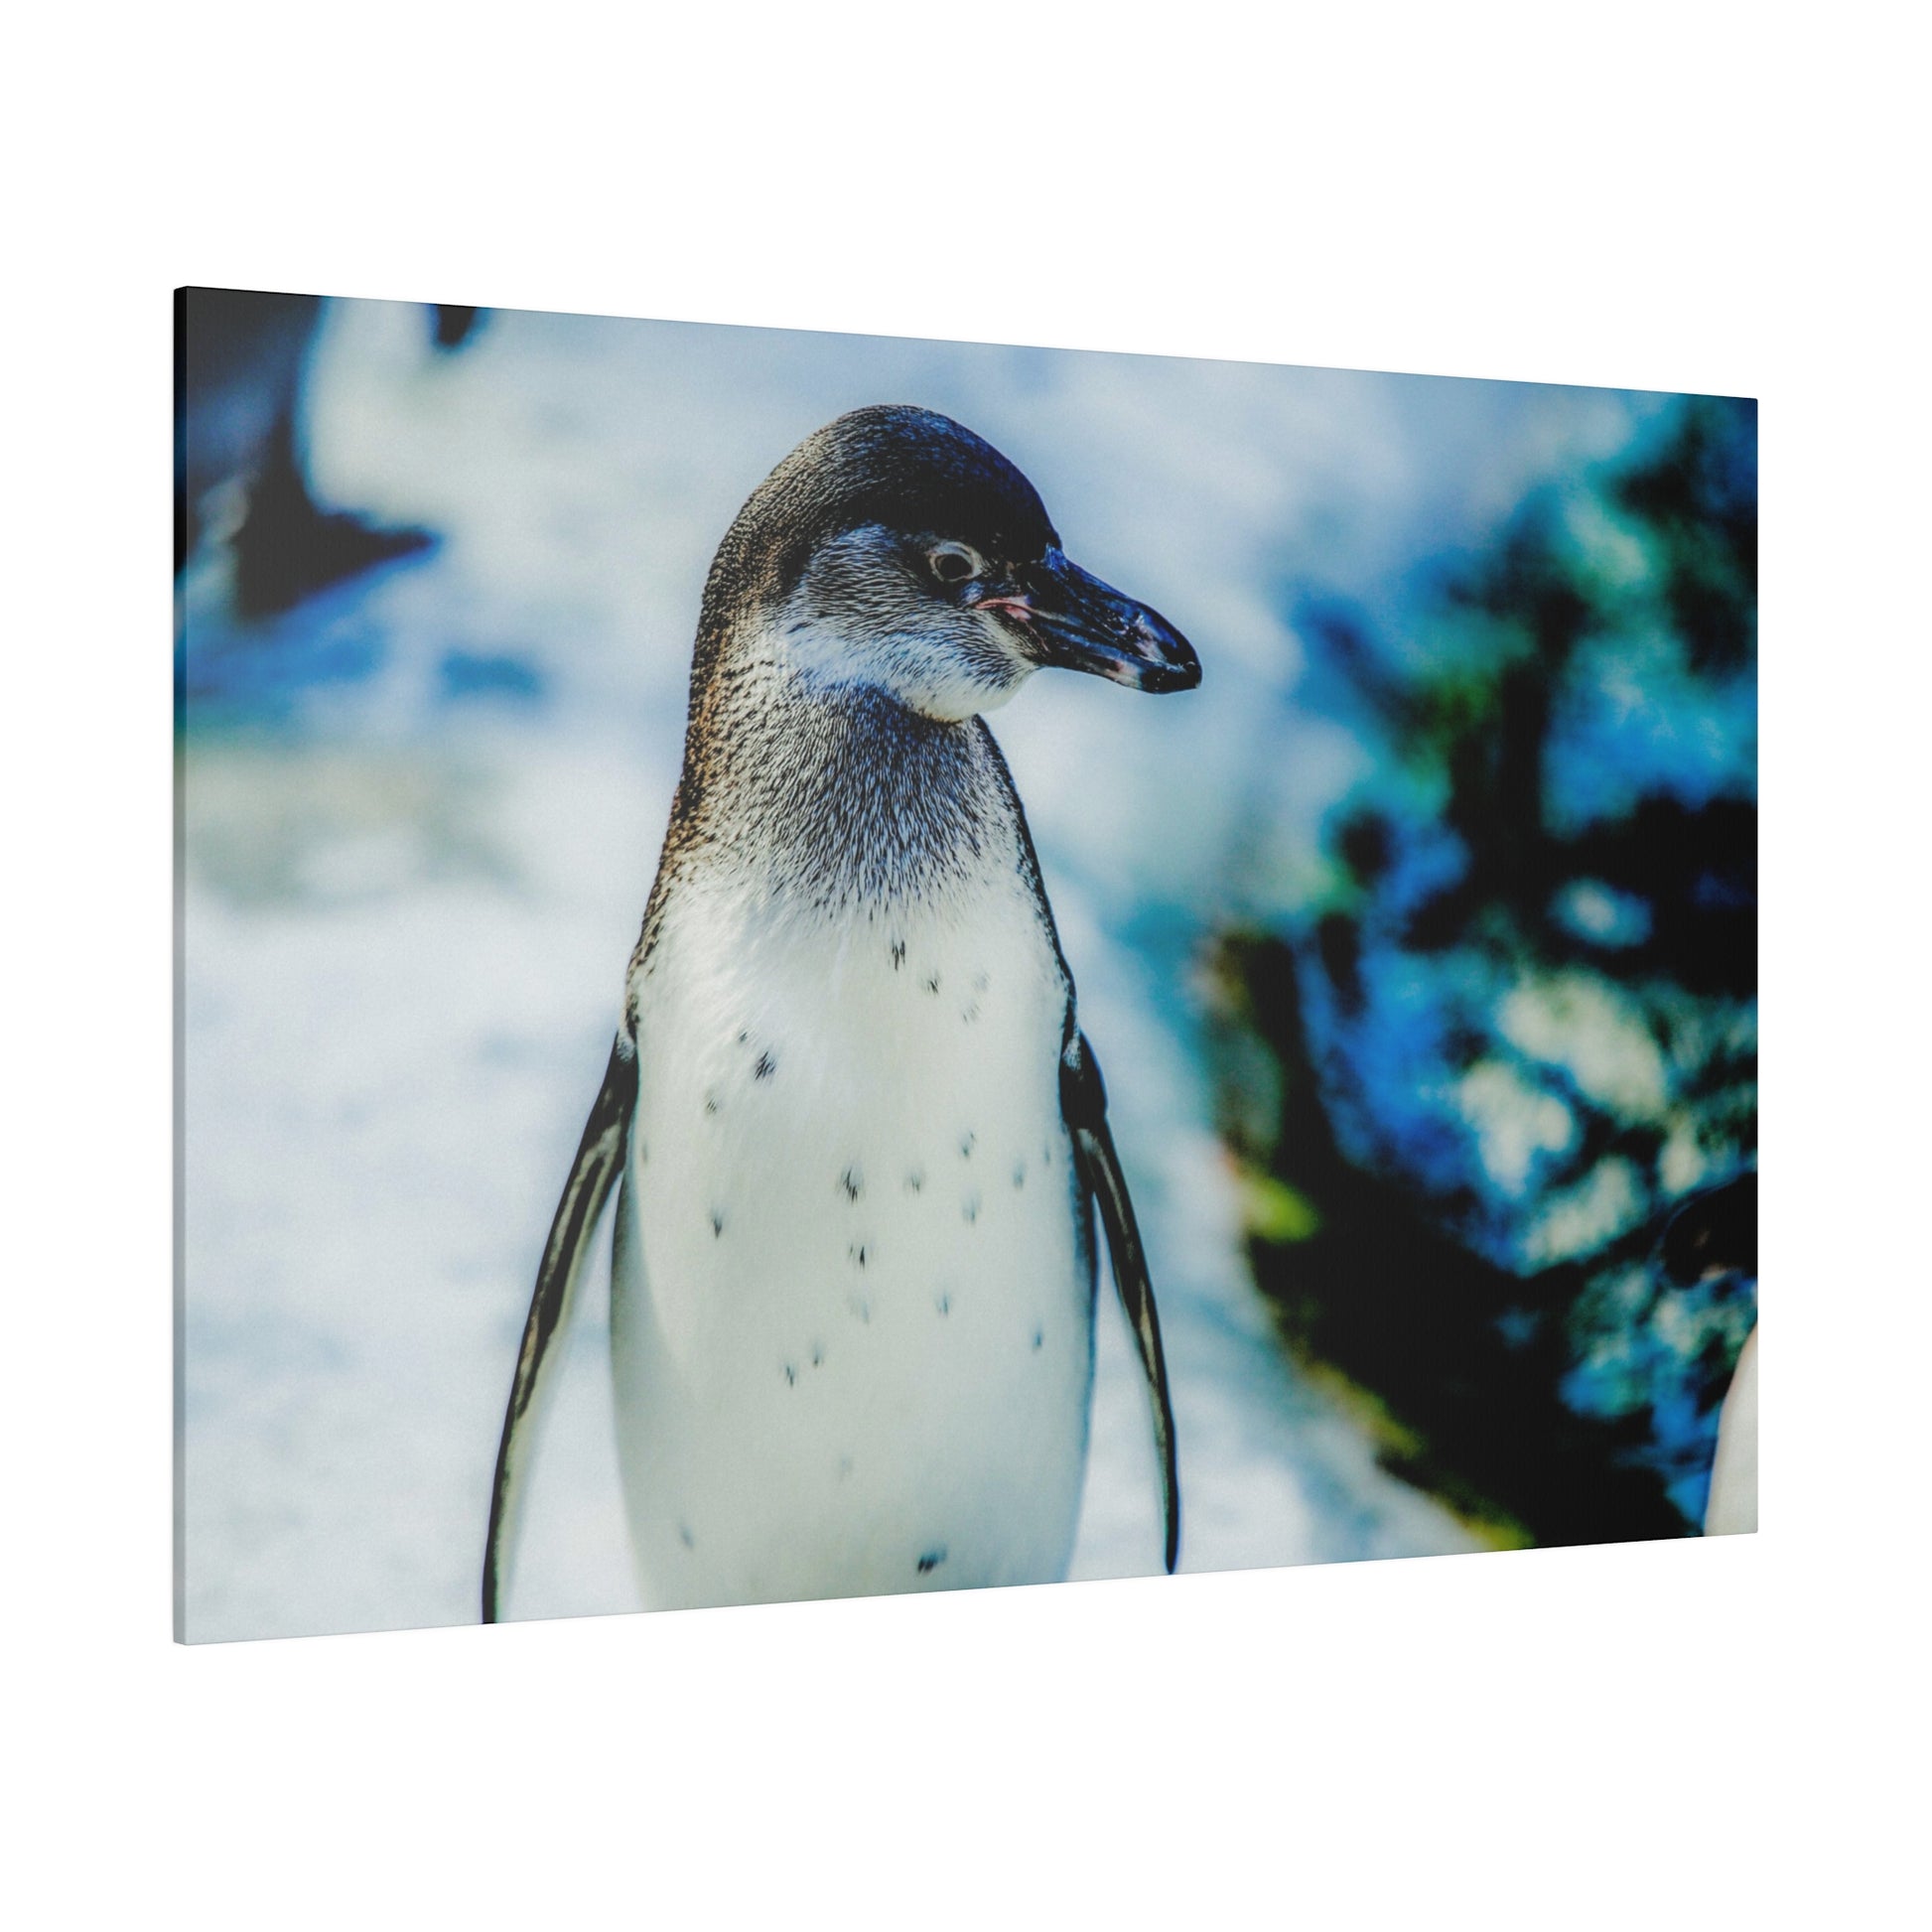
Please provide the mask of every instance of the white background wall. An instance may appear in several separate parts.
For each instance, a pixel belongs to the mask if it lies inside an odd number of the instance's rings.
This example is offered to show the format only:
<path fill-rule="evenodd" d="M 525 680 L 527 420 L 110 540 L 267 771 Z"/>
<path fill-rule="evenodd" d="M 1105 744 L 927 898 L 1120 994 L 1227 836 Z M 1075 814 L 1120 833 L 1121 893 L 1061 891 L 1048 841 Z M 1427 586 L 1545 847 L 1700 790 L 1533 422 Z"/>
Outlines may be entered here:
<path fill-rule="evenodd" d="M 237 1926 L 811 1922 L 1551 1925 L 1897 1922 L 1921 1810 L 1923 1266 L 1923 1042 L 1898 1033 L 1921 978 L 1903 904 L 1924 760 L 1923 454 L 1923 123 L 1898 10 L 1843 6 L 1823 18 L 1720 7 L 1323 9 L 1305 19 L 1199 4 L 1160 30 L 1074 8 L 697 10 L 412 8 L 391 4 L 282 10 L 207 5 L 30 18 L 10 35 L 7 503 L 6 984 L 5 1670 L 12 1853 L 0 1884 L 17 1923 Z M 1763 397 L 1767 1377 L 1760 1538 L 655 1618 L 182 1650 L 168 1643 L 169 1014 L 168 290 L 181 281 L 1744 393 Z"/>

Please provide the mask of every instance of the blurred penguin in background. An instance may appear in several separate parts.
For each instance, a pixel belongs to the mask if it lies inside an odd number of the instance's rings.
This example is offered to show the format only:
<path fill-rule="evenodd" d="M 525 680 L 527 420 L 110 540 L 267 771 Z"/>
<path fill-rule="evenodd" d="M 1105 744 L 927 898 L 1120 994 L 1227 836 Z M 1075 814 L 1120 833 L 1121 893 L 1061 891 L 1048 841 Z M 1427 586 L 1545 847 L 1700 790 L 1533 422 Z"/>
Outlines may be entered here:
<path fill-rule="evenodd" d="M 1744 1345 L 1721 1414 L 1719 1438 L 1704 1527 L 1706 1536 L 1756 1532 L 1757 1526 L 1757 1332 L 1754 1326 Z"/>
<path fill-rule="evenodd" d="M 227 549 L 233 614 L 246 621 L 276 617 L 318 592 L 378 565 L 427 550 L 436 540 L 426 529 L 381 527 L 348 511 L 322 507 L 311 486 L 301 427 L 302 391 L 324 305 L 319 297 L 252 291 L 187 289 L 178 293 L 175 463 L 177 579 L 204 542 L 214 539 Z M 432 310 L 431 339 L 438 353 L 454 352 L 475 332 L 480 310 L 446 305 Z"/>
<path fill-rule="evenodd" d="M 1755 1282 L 1757 1275 L 1757 1175 L 1751 1172 L 1689 1199 L 1672 1216 L 1660 1241 L 1656 1266 L 1665 1284 L 1679 1288 L 1732 1273 Z M 1755 1533 L 1757 1526 L 1757 1332 L 1754 1324 L 1740 1353 L 1720 1414 L 1719 1434 L 1704 1523 L 1705 1535 Z"/>

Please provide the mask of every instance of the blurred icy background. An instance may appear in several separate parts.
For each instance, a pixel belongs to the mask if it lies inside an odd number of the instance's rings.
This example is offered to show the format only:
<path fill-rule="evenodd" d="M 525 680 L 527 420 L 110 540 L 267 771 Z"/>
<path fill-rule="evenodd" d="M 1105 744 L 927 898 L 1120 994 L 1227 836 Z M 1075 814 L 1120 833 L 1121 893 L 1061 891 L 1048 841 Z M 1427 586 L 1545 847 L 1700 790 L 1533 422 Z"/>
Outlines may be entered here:
<path fill-rule="evenodd" d="M 1702 857 L 1714 810 L 1754 817 L 1754 636 L 1731 637 L 1752 589 L 1725 582 L 1715 652 L 1672 588 L 1754 500 L 1754 419 L 1658 395 L 358 302 L 242 306 L 191 297 L 180 667 L 185 955 L 185 1623 L 195 1640 L 472 1620 L 491 1460 L 536 1257 L 606 1053 L 678 764 L 690 642 L 709 554 L 749 489 L 807 431 L 859 403 L 912 400 L 967 422 L 1033 478 L 1077 559 L 1176 621 L 1206 666 L 1198 694 L 1154 702 L 1088 679 L 1041 677 L 993 722 L 1027 805 L 1152 1253 L 1178 1414 L 1188 1570 L 1283 1564 L 1683 1530 L 1699 1512 L 1713 1406 L 1748 1321 L 1749 1282 L 1715 1274 L 1684 1297 L 1658 1291 L 1643 1263 L 1660 1212 L 1754 1158 L 1754 953 L 1700 985 L 1648 881 L 1569 862 L 1589 835 L 1633 826 L 1687 903 L 1750 921 L 1754 880 Z M 595 1270 L 536 1488 L 513 1614 L 628 1608 Z M 1076 1578 L 1157 1570 L 1158 1504 L 1139 1372 L 1104 1287 L 1099 1392 Z M 1493 1375 L 1458 1411 L 1389 1364 L 1419 1297 L 1456 1374 Z M 1497 814 L 1548 834 L 1486 886 L 1473 855 Z M 1647 511 L 1618 479 L 1695 472 L 1692 498 Z M 1521 1490 L 1518 1466 L 1578 1471 L 1555 1486 L 1600 1512 Z M 1520 1440 L 1470 1445 L 1473 1413 L 1524 1420 Z M 1415 1220 L 1409 1246 L 1367 1239 L 1392 1198 Z M 1413 915 L 1460 887 L 1466 899 L 1427 934 Z M 1533 731 L 1509 707 L 1542 692 Z"/>

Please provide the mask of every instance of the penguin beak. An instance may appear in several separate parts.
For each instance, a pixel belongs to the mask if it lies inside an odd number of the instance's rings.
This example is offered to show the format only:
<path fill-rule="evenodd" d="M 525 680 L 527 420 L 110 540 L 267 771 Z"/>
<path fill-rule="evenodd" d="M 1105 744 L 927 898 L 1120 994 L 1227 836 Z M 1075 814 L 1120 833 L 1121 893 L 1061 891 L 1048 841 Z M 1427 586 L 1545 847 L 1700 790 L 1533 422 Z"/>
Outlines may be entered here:
<path fill-rule="evenodd" d="M 979 600 L 980 608 L 996 611 L 1023 631 L 1032 655 L 1040 663 L 1094 674 L 1137 690 L 1162 693 L 1192 689 L 1201 682 L 1199 658 L 1184 637 L 1154 610 L 1127 597 L 1068 560 L 1055 547 L 1038 563 L 1016 572 L 1012 586 L 1002 586 Z"/>

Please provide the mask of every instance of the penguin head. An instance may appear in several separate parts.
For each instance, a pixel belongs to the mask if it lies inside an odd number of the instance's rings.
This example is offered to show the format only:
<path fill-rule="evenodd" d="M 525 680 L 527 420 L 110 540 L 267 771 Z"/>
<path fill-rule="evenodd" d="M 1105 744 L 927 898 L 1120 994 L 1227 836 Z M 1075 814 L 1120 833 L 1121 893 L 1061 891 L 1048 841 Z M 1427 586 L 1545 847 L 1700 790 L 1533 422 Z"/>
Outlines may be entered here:
<path fill-rule="evenodd" d="M 910 406 L 878 406 L 843 415 L 798 446 L 749 499 L 720 551 L 707 592 L 707 631 L 717 634 L 750 621 L 785 668 L 817 686 L 874 686 L 928 719 L 955 722 L 1006 703 L 1035 669 L 1059 665 L 1153 693 L 1188 689 L 1200 683 L 1199 661 L 1187 641 L 1156 612 L 1109 587 L 1068 559 L 1034 485 L 985 440 L 942 415 Z"/>

